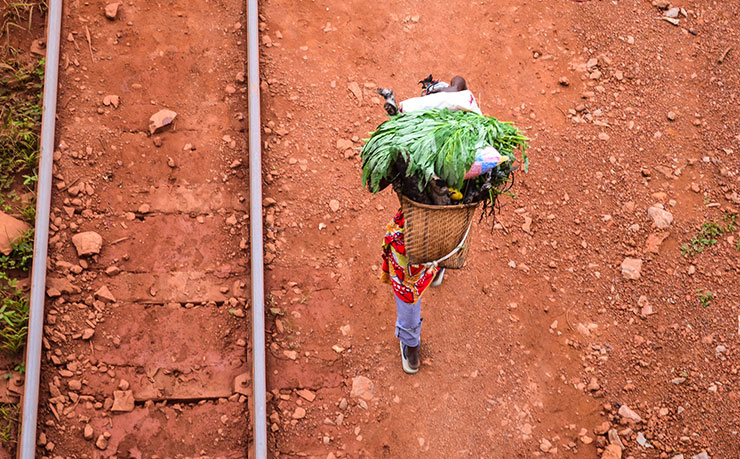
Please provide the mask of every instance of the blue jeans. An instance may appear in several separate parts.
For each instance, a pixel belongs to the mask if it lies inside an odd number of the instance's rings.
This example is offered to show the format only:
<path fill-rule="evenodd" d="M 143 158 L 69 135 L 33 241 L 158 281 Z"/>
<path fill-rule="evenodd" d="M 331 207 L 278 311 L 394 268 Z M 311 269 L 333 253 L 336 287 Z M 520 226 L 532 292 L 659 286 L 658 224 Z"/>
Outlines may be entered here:
<path fill-rule="evenodd" d="M 394 294 L 397 310 L 397 320 L 395 326 L 395 336 L 399 338 L 403 344 L 412 347 L 419 346 L 422 322 L 421 313 L 421 297 L 416 303 L 412 304 L 406 303 L 400 299 Z"/>

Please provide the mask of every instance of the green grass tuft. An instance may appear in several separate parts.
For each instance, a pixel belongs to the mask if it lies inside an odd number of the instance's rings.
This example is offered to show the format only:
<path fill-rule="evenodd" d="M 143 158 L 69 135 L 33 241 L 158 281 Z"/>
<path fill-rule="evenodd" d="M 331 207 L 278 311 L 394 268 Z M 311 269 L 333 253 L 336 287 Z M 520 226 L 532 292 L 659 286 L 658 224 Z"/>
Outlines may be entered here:
<path fill-rule="evenodd" d="M 48 3 L 46 0 L 36 1 L 21 1 L 3 0 L 0 9 L 0 38 L 5 38 L 5 44 L 6 48 L 10 48 L 10 36 L 12 30 L 29 31 L 34 23 L 34 21 L 43 21 L 42 13 L 48 10 Z"/>
<path fill-rule="evenodd" d="M 13 356 L 17 354 L 24 348 L 27 333 L 29 306 L 28 296 L 18 287 L 18 280 L 9 278 L 4 272 L 0 272 L 0 311 L 0 348 Z"/>
<path fill-rule="evenodd" d="M 722 234 L 722 228 L 714 222 L 705 222 L 699 231 L 688 243 L 681 246 L 681 253 L 685 256 L 692 256 L 703 251 L 707 248 L 717 244 L 718 240 L 717 238 Z"/>
<path fill-rule="evenodd" d="M 30 229 L 24 233 L 22 237 L 12 244 L 12 252 L 8 255 L 0 254 L 0 270 L 5 271 L 15 270 L 28 271 L 32 263 L 34 236 L 34 230 Z"/>
<path fill-rule="evenodd" d="M 700 295 L 698 297 L 701 305 L 704 307 L 708 307 L 715 298 L 715 294 L 709 290 L 703 289 L 699 289 L 695 291 Z"/>
<path fill-rule="evenodd" d="M 15 428 L 18 422 L 19 406 L 15 404 L 4 403 L 0 403 L 0 443 L 5 446 L 9 446 L 15 443 Z"/>
<path fill-rule="evenodd" d="M 33 179 L 39 156 L 39 137 L 42 108 L 41 101 L 45 60 L 41 58 L 33 68 L 28 69 L 13 61 L 0 63 L 0 192 L 9 189 L 22 174 L 28 177 L 24 181 L 24 185 L 34 185 Z"/>
<path fill-rule="evenodd" d="M 736 229 L 736 223 L 737 214 L 728 212 L 723 215 L 724 227 L 715 222 L 704 222 L 696 235 L 687 243 L 681 245 L 680 250 L 682 255 L 687 256 L 693 256 L 718 243 L 719 239 L 725 234 L 734 232 Z"/>

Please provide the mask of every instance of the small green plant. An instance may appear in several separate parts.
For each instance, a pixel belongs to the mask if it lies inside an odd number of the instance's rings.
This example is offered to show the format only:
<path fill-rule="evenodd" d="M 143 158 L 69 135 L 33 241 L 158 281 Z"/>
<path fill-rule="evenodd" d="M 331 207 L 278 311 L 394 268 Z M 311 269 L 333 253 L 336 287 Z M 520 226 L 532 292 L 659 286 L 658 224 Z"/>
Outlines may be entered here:
<path fill-rule="evenodd" d="M 18 280 L 9 278 L 6 273 L 0 271 L 0 349 L 4 350 L 11 355 L 17 354 L 24 346 L 27 334 L 29 307 L 28 297 L 24 293 L 18 286 Z"/>
<path fill-rule="evenodd" d="M 714 293 L 708 290 L 704 289 L 697 289 L 696 291 L 699 295 L 698 297 L 701 305 L 704 307 L 708 307 L 715 298 Z"/>
<path fill-rule="evenodd" d="M 15 442 L 14 430 L 18 422 L 18 404 L 1 403 L 0 406 L 0 442 L 5 446 L 9 446 Z"/>
<path fill-rule="evenodd" d="M 0 191 L 8 189 L 14 184 L 18 174 L 24 174 L 24 185 L 34 185 L 35 170 L 37 166 L 39 135 L 42 109 L 41 104 L 43 81 L 43 71 L 45 62 L 42 58 L 34 67 L 29 69 L 12 60 L 0 63 Z"/>
<path fill-rule="evenodd" d="M 26 206 L 21 209 L 21 215 L 24 220 L 32 224 L 36 223 L 35 222 L 36 212 L 35 202 L 33 202 Z M 35 201 L 35 196 L 33 200 Z"/>
<path fill-rule="evenodd" d="M 716 244 L 723 231 L 721 227 L 714 222 L 705 222 L 699 231 L 688 243 L 681 246 L 681 253 L 685 256 L 692 256 L 703 251 L 707 248 Z"/>
<path fill-rule="evenodd" d="M 723 214 L 724 227 L 714 222 L 707 222 L 703 223 L 698 233 L 687 243 L 681 245 L 680 250 L 682 255 L 687 256 L 692 256 L 702 252 L 707 248 L 718 243 L 719 239 L 725 234 L 731 233 L 736 231 L 736 221 L 738 214 L 729 212 Z M 735 246 L 736 250 L 740 250 L 740 240 Z"/>
<path fill-rule="evenodd" d="M 34 171 L 33 175 L 23 175 L 24 180 L 23 183 L 24 186 L 28 186 L 35 185 L 38 181 L 38 176 L 36 172 Z"/>
<path fill-rule="evenodd" d="M 727 212 L 723 215 L 723 219 L 726 223 L 726 225 L 722 232 L 729 233 L 734 232 L 736 228 L 735 223 L 737 217 L 737 213 L 731 213 Z"/>
<path fill-rule="evenodd" d="M 33 256 L 33 252 L 34 230 L 32 229 L 24 233 L 23 236 L 12 244 L 12 252 L 8 255 L 0 255 L 0 269 L 4 271 L 15 270 L 28 271 L 31 265 Z"/>

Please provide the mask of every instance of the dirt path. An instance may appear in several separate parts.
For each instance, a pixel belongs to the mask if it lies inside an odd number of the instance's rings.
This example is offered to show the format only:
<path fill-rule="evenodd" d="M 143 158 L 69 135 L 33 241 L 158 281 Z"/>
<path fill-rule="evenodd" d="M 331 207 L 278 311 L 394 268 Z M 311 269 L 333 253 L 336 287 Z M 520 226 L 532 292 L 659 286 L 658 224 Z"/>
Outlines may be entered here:
<path fill-rule="evenodd" d="M 737 457 L 737 376 L 738 234 L 722 217 L 738 211 L 737 27 L 731 21 L 739 12 L 736 6 L 683 1 L 678 27 L 658 18 L 666 14 L 646 1 L 584 2 L 347 2 L 271 0 L 262 3 L 266 194 L 275 204 L 267 208 L 268 266 L 266 290 L 272 300 L 268 376 L 273 453 L 277 457 L 578 457 L 600 457 L 608 443 L 622 444 L 625 457 L 691 457 L 702 452 L 716 458 Z M 417 95 L 416 81 L 431 73 L 446 79 L 463 73 L 485 112 L 516 123 L 532 138 L 532 172 L 517 175 L 516 194 L 499 215 L 500 226 L 476 225 L 468 267 L 447 275 L 444 285 L 424 298 L 423 367 L 413 378 L 402 373 L 392 326 L 395 320 L 391 290 L 378 282 L 381 232 L 398 205 L 391 193 L 371 196 L 360 188 L 357 150 L 363 137 L 385 118 L 373 87 L 393 87 L 400 98 Z M 703 253 L 683 257 L 678 249 L 709 221 L 721 222 L 724 232 Z M 674 220 L 661 230 L 647 213 L 656 203 L 666 208 Z M 349 395 L 358 376 L 369 378 L 374 390 L 363 399 Z M 642 261 L 639 279 L 627 279 L 620 268 L 627 257 Z M 714 292 L 703 307 L 698 290 Z M 336 212 L 328 204 L 333 198 L 341 203 Z M 733 47 L 721 64 L 717 60 L 728 47 Z M 642 419 L 630 420 L 628 408 Z"/>
<path fill-rule="evenodd" d="M 245 40 L 243 1 L 131 2 L 121 4 L 114 19 L 104 17 L 106 2 L 65 2 L 59 100 L 58 144 L 50 248 L 49 296 L 43 371 L 39 454 L 57 457 L 246 457 L 249 438 L 247 404 L 249 364 L 247 360 L 248 270 L 245 239 L 248 229 L 245 170 L 244 95 Z M 150 136 L 149 117 L 165 108 L 178 113 L 173 123 Z M 80 256 L 79 237 L 91 244 L 90 255 Z M 96 234 L 102 238 L 102 247 L 95 245 Z"/>

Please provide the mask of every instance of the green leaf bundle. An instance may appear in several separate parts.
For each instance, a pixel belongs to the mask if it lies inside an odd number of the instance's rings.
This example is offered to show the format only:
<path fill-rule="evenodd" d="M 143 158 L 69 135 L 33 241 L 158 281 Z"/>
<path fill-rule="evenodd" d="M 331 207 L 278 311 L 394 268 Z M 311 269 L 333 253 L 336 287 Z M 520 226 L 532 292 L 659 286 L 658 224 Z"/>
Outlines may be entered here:
<path fill-rule="evenodd" d="M 378 192 L 381 181 L 391 178 L 394 164 L 401 156 L 407 165 L 406 175 L 417 177 L 421 191 L 435 176 L 444 180 L 448 185 L 458 189 L 462 187 L 465 175 L 475 160 L 477 151 L 487 146 L 492 146 L 509 158 L 508 166 L 515 162 L 514 151 L 521 147 L 525 170 L 529 167 L 526 152 L 528 139 L 511 123 L 499 121 L 495 118 L 464 111 L 451 112 L 447 109 L 432 109 L 393 116 L 378 126 L 361 150 L 362 168 L 362 181 L 374 192 Z"/>

